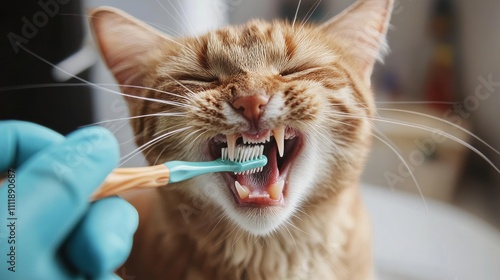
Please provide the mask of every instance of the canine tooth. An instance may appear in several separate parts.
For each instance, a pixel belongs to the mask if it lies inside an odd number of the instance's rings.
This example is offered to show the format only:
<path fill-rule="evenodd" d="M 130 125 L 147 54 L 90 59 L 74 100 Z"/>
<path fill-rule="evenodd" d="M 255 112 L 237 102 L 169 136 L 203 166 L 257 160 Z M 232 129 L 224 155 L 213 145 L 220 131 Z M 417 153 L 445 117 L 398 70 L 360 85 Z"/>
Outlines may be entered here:
<path fill-rule="evenodd" d="M 274 129 L 273 130 L 273 134 L 276 141 L 278 150 L 280 157 L 283 157 L 284 153 L 284 141 L 285 127 L 283 126 L 281 126 Z"/>
<path fill-rule="evenodd" d="M 283 179 L 273 184 L 269 187 L 268 192 L 270 196 L 270 198 L 275 200 L 279 199 L 282 193 L 284 186 L 284 181 Z"/>
<path fill-rule="evenodd" d="M 229 160 L 234 161 L 235 155 L 235 149 L 236 143 L 238 136 L 237 134 L 228 134 L 226 135 L 227 141 L 227 146 L 228 156 Z"/>
<path fill-rule="evenodd" d="M 235 186 L 239 196 L 241 199 L 245 199 L 248 198 L 249 194 L 247 187 L 243 186 L 237 181 L 235 181 Z"/>

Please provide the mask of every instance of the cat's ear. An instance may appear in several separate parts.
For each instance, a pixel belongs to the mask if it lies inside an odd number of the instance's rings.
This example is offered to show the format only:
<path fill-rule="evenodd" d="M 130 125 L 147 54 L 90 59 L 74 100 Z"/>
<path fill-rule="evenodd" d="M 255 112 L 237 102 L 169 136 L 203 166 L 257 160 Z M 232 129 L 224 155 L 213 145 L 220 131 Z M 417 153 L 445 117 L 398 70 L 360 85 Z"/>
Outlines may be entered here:
<path fill-rule="evenodd" d="M 346 51 L 352 54 L 352 59 L 355 69 L 359 71 L 367 85 L 370 85 L 370 78 L 376 60 L 382 60 L 383 55 L 389 50 L 386 41 L 386 36 L 393 7 L 394 0 L 359 0 L 336 17 L 320 26 L 324 31 L 346 44 Z"/>
<path fill-rule="evenodd" d="M 133 17 L 120 10 L 109 7 L 102 7 L 91 11 L 90 23 L 102 55 L 108 67 L 114 75 L 119 84 L 124 85 L 141 85 L 144 75 L 148 70 L 147 66 L 149 60 L 154 53 L 160 49 L 160 46 L 167 44 L 170 40 L 163 34 Z M 126 92 L 131 89 L 122 88 Z"/>

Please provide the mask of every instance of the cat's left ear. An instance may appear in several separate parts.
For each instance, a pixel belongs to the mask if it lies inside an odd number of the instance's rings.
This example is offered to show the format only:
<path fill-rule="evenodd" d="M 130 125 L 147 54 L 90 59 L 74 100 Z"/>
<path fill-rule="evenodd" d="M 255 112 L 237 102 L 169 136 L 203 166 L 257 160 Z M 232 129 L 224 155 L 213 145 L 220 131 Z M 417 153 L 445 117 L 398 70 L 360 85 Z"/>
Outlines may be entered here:
<path fill-rule="evenodd" d="M 345 43 L 347 47 L 346 51 L 352 55 L 353 66 L 361 75 L 366 84 L 370 85 L 370 78 L 376 60 L 382 60 L 382 56 L 389 50 L 386 41 L 386 35 L 394 3 L 394 0 L 358 0 L 356 3 L 329 21 L 320 26 L 323 30 L 338 40 Z"/>

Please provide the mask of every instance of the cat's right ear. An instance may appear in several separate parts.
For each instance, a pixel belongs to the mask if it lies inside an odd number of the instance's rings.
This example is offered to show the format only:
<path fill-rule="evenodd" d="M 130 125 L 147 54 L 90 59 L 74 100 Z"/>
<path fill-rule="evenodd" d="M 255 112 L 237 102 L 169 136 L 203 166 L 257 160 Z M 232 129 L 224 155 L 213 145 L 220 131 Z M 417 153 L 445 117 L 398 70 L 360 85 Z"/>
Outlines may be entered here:
<path fill-rule="evenodd" d="M 160 46 L 167 44 L 171 41 L 167 36 L 120 10 L 109 7 L 102 7 L 91 11 L 90 18 L 90 24 L 104 60 L 120 85 L 130 85 L 141 86 L 144 75 L 148 69 L 147 67 L 153 54 L 160 50 Z M 122 91 L 131 92 L 130 88 L 122 87 Z"/>

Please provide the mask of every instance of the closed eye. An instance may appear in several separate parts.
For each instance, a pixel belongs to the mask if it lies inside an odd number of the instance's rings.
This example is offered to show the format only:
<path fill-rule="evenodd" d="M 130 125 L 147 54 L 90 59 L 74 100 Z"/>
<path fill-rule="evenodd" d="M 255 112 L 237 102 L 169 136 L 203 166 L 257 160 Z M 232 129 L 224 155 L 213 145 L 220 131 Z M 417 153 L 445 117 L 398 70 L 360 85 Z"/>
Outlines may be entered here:
<path fill-rule="evenodd" d="M 286 69 L 280 72 L 280 75 L 284 77 L 287 76 L 294 75 L 292 74 L 297 74 L 304 71 L 309 70 L 307 69 L 311 68 L 304 65 L 302 65 L 300 66 L 294 67 Z"/>
<path fill-rule="evenodd" d="M 283 77 L 295 75 L 303 75 L 309 73 L 309 72 L 319 70 L 325 68 L 322 66 L 308 66 L 304 65 L 302 66 L 296 67 L 285 70 L 280 73 L 281 76 Z"/>
<path fill-rule="evenodd" d="M 177 77 L 177 81 L 178 80 L 182 82 L 192 82 L 211 83 L 218 83 L 219 81 L 218 77 L 213 76 L 197 75 L 189 74 L 187 75 L 182 75 Z"/>

